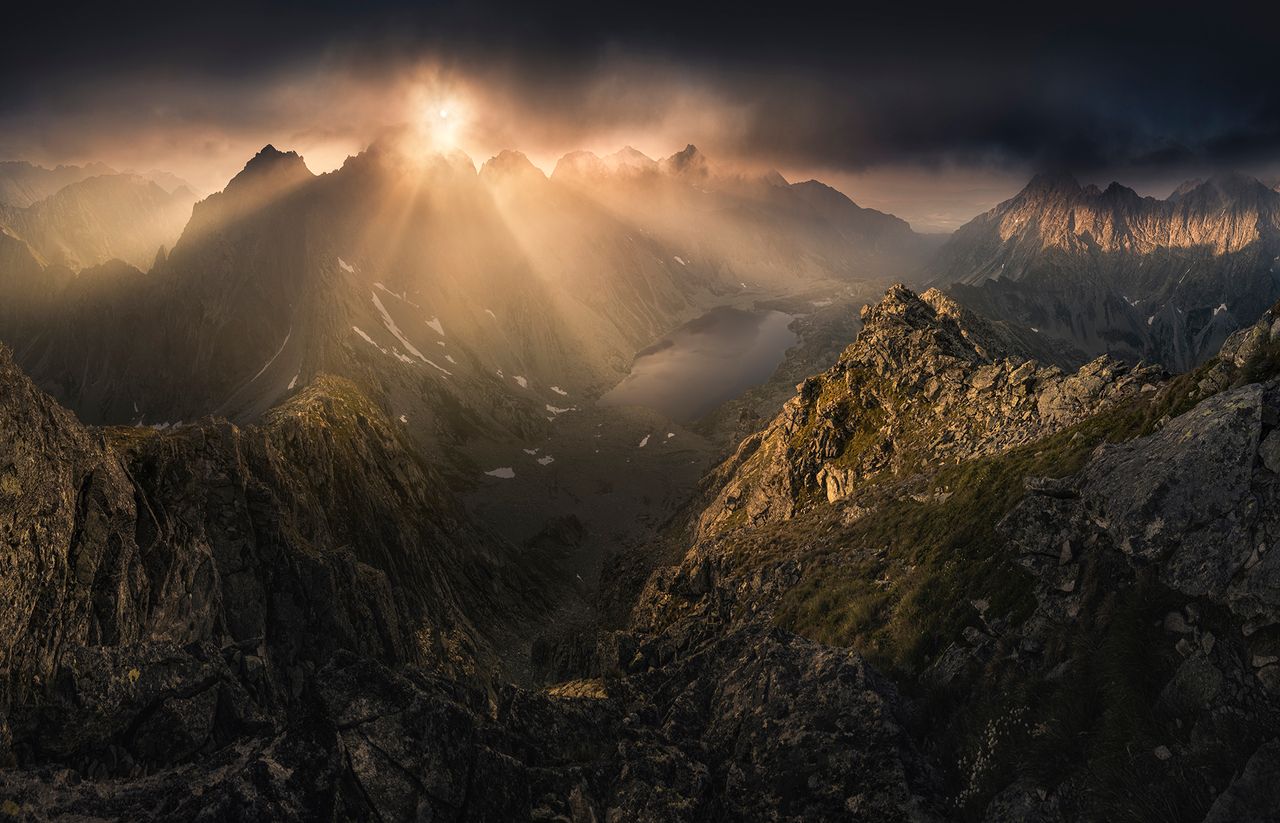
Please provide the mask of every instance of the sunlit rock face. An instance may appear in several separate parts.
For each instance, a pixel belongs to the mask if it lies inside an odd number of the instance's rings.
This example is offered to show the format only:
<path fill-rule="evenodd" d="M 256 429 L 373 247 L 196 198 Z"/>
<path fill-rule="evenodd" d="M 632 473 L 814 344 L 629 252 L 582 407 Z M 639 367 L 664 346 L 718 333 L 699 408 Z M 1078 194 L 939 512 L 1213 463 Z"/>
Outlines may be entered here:
<path fill-rule="evenodd" d="M 1073 347 L 1081 360 L 1106 352 L 1131 361 L 1157 361 L 1174 370 L 1186 370 L 1213 355 L 1231 331 L 1248 324 L 1280 296 L 1280 194 L 1255 179 L 1227 175 L 1185 184 L 1164 201 L 1142 196 L 1115 182 L 1104 190 L 1081 186 L 1068 175 L 1039 175 L 1017 196 L 963 226 L 944 246 L 929 266 L 930 275 L 962 303 L 988 316 L 1020 322 Z"/>
<path fill-rule="evenodd" d="M 1159 368 L 1134 368 L 1104 356 L 1071 373 L 1028 357 L 1041 342 L 1025 330 L 985 321 L 935 289 L 920 295 L 895 285 L 878 304 L 863 309 L 863 331 L 832 368 L 805 381 L 772 424 L 746 440 L 713 476 L 720 489 L 701 517 L 703 535 L 785 519 L 817 497 L 831 503 L 844 499 L 866 485 L 916 473 L 925 468 L 995 453 L 1050 435 L 1113 405 L 1131 401 L 1162 378 Z"/>

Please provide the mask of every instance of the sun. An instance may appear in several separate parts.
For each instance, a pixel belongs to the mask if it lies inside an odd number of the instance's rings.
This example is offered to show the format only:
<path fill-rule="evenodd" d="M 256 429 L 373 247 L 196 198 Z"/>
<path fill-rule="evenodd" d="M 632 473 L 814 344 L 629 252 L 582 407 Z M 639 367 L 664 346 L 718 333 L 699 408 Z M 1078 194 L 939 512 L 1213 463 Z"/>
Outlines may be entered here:
<path fill-rule="evenodd" d="M 455 100 L 442 101 L 436 100 L 429 102 L 420 109 L 419 128 L 430 145 L 437 150 L 458 149 L 460 140 L 465 129 L 465 119 L 460 104 Z"/>

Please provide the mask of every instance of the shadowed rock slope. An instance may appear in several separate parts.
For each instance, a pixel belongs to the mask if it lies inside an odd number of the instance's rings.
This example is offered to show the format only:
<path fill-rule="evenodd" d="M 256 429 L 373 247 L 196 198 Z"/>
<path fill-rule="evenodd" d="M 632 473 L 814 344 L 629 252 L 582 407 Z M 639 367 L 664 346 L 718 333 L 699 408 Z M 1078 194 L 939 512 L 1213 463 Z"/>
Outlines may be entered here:
<path fill-rule="evenodd" d="M 621 633 L 603 638 L 600 677 L 534 693 L 500 685 L 490 634 L 499 613 L 510 628 L 554 591 L 496 539 L 469 524 L 377 410 L 346 381 L 324 377 L 252 428 L 211 421 L 172 430 L 86 429 L 27 380 L 0 350 L 0 494 L 4 495 L 0 588 L 3 622 L 0 812 L 35 819 L 223 819 L 644 820 L 771 819 L 778 808 L 794 819 L 824 819 L 854 811 L 869 820 L 932 819 L 927 796 L 932 773 L 905 736 L 896 689 L 858 657 L 764 627 L 724 635 L 693 624 L 661 638 Z"/>

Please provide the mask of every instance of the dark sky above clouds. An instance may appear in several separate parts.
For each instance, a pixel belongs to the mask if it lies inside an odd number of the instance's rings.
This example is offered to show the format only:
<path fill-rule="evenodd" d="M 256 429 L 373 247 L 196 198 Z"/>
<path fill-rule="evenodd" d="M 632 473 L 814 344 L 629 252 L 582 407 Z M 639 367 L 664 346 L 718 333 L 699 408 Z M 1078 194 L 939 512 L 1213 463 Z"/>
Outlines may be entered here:
<path fill-rule="evenodd" d="M 7 15 L 0 51 L 0 156 L 50 163 L 101 159 L 120 167 L 173 169 L 207 190 L 219 187 L 265 141 L 300 149 L 314 168 L 332 168 L 388 126 L 448 107 L 458 126 L 458 144 L 479 160 L 503 147 L 521 148 L 548 170 L 559 154 L 578 147 L 606 151 L 628 144 L 662 155 L 693 141 L 713 157 L 778 168 L 791 178 L 817 176 L 832 181 L 861 203 L 897 212 L 923 229 L 948 229 L 1012 193 L 1037 169 L 1066 169 L 1103 184 L 1114 177 L 1161 197 L 1181 179 L 1231 167 L 1268 175 L 1280 169 L 1280 49 L 1263 4 L 1030 4 L 1002 9 L 963 3 L 774 4 L 615 3 L 321 2 L 83 5 L 29 4 Z"/>

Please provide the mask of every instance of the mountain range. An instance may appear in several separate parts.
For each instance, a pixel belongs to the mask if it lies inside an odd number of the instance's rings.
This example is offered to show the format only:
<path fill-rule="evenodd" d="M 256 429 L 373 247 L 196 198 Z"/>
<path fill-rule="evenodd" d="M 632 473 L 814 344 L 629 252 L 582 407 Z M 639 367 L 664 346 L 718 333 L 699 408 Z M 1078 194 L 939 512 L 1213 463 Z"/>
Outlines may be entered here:
<path fill-rule="evenodd" d="M 1162 363 L 1172 369 L 1187 370 L 1213 355 L 1229 333 L 1254 319 L 1280 296 L 1280 191 L 1243 175 L 1225 175 L 1183 184 L 1165 201 L 1143 196 L 1115 182 L 1102 191 L 1093 185 L 1083 187 L 1070 175 L 1040 175 L 1017 195 L 960 228 L 927 266 L 927 278 L 985 316 L 1017 322 L 1067 346 L 1076 363 L 1106 352 L 1127 359 Z"/>
<path fill-rule="evenodd" d="M 212 413 L 251 421 L 322 371 L 375 382 L 383 393 L 404 385 L 406 412 L 456 438 L 473 425 L 516 431 L 543 422 L 547 403 L 562 408 L 569 394 L 600 393 L 624 375 L 633 354 L 680 322 L 740 294 L 795 289 L 798 283 L 866 281 L 918 263 L 924 246 L 904 223 L 858 206 L 819 184 L 701 174 L 693 181 L 651 167 L 646 175 L 623 171 L 585 182 L 569 173 L 571 155 L 549 180 L 517 153 L 504 153 L 477 170 L 464 155 L 413 155 L 391 140 L 354 157 L 336 172 L 315 176 L 297 155 L 266 147 L 222 191 L 197 204 L 181 237 L 146 270 L 112 263 L 86 269 L 60 289 L 50 269 L 9 280 L 9 287 L 37 280 L 49 299 L 36 300 L 6 335 L 24 369 L 86 421 L 164 423 Z M 12 270 L 37 271 L 41 257 L 32 255 Z"/>

